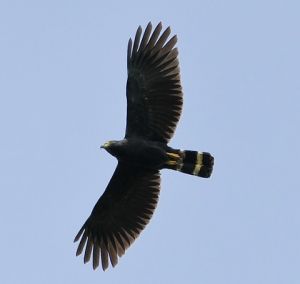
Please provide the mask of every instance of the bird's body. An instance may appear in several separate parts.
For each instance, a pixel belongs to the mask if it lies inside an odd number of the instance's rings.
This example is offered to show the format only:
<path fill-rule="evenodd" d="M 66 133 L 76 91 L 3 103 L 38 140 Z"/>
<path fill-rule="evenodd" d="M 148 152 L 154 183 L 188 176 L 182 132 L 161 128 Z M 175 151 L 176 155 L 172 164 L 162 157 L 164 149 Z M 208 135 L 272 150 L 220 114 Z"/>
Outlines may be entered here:
<path fill-rule="evenodd" d="M 131 138 L 118 141 L 109 141 L 107 146 L 103 145 L 102 147 L 106 149 L 109 153 L 117 158 L 121 162 L 127 163 L 134 166 L 141 167 L 147 169 L 162 169 L 167 160 L 166 149 L 166 145 L 163 143 L 154 141 L 150 141 L 138 138 L 132 139 Z"/>
<path fill-rule="evenodd" d="M 134 42 L 130 39 L 128 44 L 127 59 L 128 78 L 126 87 L 127 103 L 127 120 L 125 136 L 123 140 L 106 142 L 102 147 L 118 159 L 118 165 L 105 191 L 96 204 L 91 214 L 76 236 L 75 241 L 80 240 L 77 251 L 77 255 L 81 254 L 85 246 L 84 262 L 89 261 L 92 255 L 94 269 L 98 267 L 100 256 L 103 270 L 107 268 L 110 261 L 113 266 L 117 265 L 118 259 L 140 234 L 152 216 L 157 204 L 160 190 L 160 170 L 166 168 L 197 176 L 208 178 L 212 172 L 214 159 L 208 152 L 186 151 L 171 148 L 168 143 L 173 135 L 182 110 L 183 95 L 180 80 L 177 48 L 173 48 L 178 40 L 175 35 L 167 42 L 170 32 L 168 27 L 160 36 L 162 25 L 158 24 L 152 33 L 152 26 L 149 22 L 141 39 L 142 31 L 140 26 L 137 31 Z"/>

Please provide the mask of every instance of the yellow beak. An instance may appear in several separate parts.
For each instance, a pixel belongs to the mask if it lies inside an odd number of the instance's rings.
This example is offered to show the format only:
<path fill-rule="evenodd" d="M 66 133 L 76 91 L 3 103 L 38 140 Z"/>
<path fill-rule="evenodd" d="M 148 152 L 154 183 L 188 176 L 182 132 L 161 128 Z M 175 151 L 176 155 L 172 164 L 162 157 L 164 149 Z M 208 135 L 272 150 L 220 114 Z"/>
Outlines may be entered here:
<path fill-rule="evenodd" d="M 111 143 L 109 142 L 108 142 L 104 143 L 104 144 L 100 146 L 100 148 L 104 148 L 105 149 L 109 147 Z"/>

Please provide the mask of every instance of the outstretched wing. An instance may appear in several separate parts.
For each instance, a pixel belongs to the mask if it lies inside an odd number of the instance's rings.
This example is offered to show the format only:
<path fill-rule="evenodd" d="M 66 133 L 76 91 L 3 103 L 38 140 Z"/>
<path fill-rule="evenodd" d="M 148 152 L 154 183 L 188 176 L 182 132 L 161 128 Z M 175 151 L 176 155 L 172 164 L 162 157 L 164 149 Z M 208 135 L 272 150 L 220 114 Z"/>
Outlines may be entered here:
<path fill-rule="evenodd" d="M 113 266 L 117 265 L 118 258 L 123 255 L 125 251 L 139 235 L 151 218 L 158 201 L 160 186 L 160 177 L 159 172 L 155 170 L 151 171 L 133 167 L 119 163 L 105 191 L 96 204 L 91 214 L 78 233 L 74 241 L 78 241 L 81 238 L 76 255 L 81 254 L 85 246 L 84 263 L 88 262 L 93 254 L 93 268 L 95 269 L 99 266 L 100 254 L 103 271 L 109 266 L 108 258 Z"/>
<path fill-rule="evenodd" d="M 182 90 L 180 82 L 179 63 L 177 58 L 178 50 L 174 47 L 177 41 L 177 37 L 173 36 L 167 43 L 167 40 L 171 32 L 169 27 L 160 35 L 162 28 L 162 23 L 158 24 L 151 35 L 152 26 L 149 22 L 141 40 L 142 31 L 141 27 L 138 28 L 135 37 L 133 47 L 131 38 L 128 43 L 127 60 L 128 78 L 126 87 L 127 97 L 127 121 L 125 137 L 140 137 L 151 140 L 167 143 L 173 135 L 182 110 Z"/>

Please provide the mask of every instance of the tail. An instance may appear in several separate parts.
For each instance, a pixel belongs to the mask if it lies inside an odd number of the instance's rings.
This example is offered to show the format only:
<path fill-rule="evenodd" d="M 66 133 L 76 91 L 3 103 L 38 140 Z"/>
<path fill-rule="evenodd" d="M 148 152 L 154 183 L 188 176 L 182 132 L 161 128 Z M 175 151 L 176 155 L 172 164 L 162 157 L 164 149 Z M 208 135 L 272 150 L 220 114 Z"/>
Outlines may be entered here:
<path fill-rule="evenodd" d="M 214 162 L 214 158 L 210 153 L 206 152 L 202 152 L 192 151 L 188 150 L 184 151 L 172 149 L 167 149 L 167 155 L 169 159 L 165 164 L 165 168 L 176 170 L 184 173 L 201 177 L 205 178 L 209 178 L 212 173 Z"/>

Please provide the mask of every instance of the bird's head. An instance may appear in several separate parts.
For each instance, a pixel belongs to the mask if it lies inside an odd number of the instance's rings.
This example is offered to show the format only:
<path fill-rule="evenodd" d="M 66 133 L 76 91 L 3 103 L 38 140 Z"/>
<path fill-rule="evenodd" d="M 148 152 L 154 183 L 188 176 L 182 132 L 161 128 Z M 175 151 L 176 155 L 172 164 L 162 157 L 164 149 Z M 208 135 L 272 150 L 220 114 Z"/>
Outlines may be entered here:
<path fill-rule="evenodd" d="M 102 145 L 99 147 L 104 149 L 107 150 L 108 150 L 114 142 L 115 141 L 108 141 L 106 142 Z"/>
<path fill-rule="evenodd" d="M 99 147 L 102 148 L 109 152 L 114 148 L 117 143 L 117 141 L 111 140 L 113 141 L 108 141 L 104 143 L 104 144 Z"/>
<path fill-rule="evenodd" d="M 103 144 L 100 148 L 102 148 L 104 149 L 112 155 L 116 157 L 118 157 L 121 153 L 123 144 L 124 146 L 124 140 L 118 141 L 112 140 Z"/>

